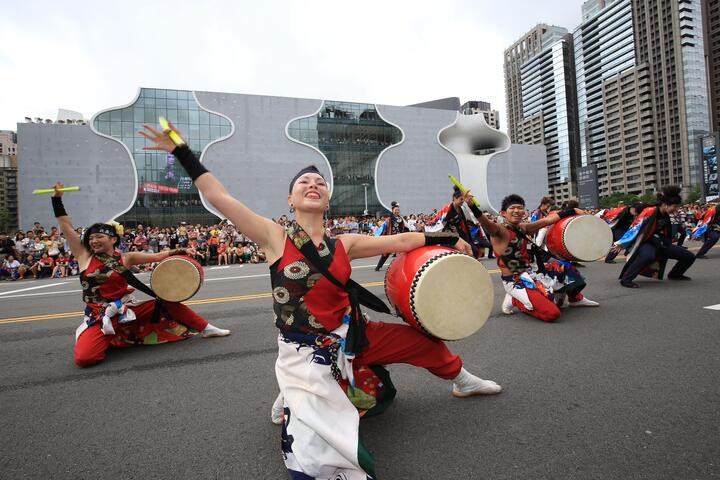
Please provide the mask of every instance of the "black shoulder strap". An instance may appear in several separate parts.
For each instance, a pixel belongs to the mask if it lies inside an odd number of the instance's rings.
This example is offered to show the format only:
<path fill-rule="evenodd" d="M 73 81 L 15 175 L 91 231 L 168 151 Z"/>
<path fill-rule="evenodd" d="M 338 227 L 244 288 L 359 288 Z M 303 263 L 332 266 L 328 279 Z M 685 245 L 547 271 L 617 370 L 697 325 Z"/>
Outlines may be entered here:
<path fill-rule="evenodd" d="M 117 268 L 115 263 L 109 260 L 103 262 L 107 267 L 124 277 L 128 283 L 128 284 L 155 299 L 155 306 L 151 322 L 156 324 L 159 320 L 161 311 L 167 313 L 164 308 L 162 300 L 157 296 L 153 290 L 137 278 L 128 267 Z M 114 257 L 110 257 L 111 260 Z"/>

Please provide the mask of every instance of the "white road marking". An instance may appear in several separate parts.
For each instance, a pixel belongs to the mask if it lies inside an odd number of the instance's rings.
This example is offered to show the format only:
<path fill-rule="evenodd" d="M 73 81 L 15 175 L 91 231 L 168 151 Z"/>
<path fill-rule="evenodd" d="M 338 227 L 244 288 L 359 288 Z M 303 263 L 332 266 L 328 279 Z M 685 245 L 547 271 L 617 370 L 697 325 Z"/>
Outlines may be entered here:
<path fill-rule="evenodd" d="M 8 295 L 8 294 L 48 287 L 69 283 L 66 281 L 45 285 L 0 293 L 0 295 L 7 295 L 2 298 L 17 298 L 39 296 L 73 293 L 77 293 L 82 291 L 81 289 L 50 292 L 46 292 L 27 294 Z M 210 282 L 232 280 L 255 278 L 270 277 L 269 272 L 264 274 L 256 274 L 252 275 L 236 276 L 213 278 L 208 278 L 204 279 L 204 282 Z M 372 268 L 376 265 L 361 265 L 357 266 L 353 266 L 353 269 L 362 268 Z M 224 266 L 211 268 L 211 270 L 227 268 Z M 135 275 L 138 276 L 146 274 L 150 272 L 143 272 Z M 149 287 L 149 283 L 145 282 Z"/>
<path fill-rule="evenodd" d="M 704 307 L 705 309 L 716 310 L 720 310 L 720 304 L 716 304 L 718 305 L 713 305 Z"/>
<path fill-rule="evenodd" d="M 52 287 L 63 284 L 68 283 L 68 281 L 64 281 L 62 282 L 52 283 L 38 286 L 9 291 L 0 293 L 0 295 L 6 295 L 14 293 L 26 291 Z"/>
<path fill-rule="evenodd" d="M 76 290 L 70 290 L 51 292 L 32 293 L 28 294 L 24 294 L 10 295 L 2 298 L 4 299 L 15 298 L 27 297 L 38 296 L 44 296 L 61 294 L 74 293 L 82 292 L 81 288 Z"/>

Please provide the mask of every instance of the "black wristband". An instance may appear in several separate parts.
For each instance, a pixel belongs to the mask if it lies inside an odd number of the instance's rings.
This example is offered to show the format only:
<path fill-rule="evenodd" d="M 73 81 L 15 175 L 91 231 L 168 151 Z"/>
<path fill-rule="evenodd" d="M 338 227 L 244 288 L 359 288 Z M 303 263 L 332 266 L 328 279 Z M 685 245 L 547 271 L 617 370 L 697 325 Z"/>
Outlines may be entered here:
<path fill-rule="evenodd" d="M 57 218 L 62 216 L 66 216 L 68 215 L 63 205 L 62 198 L 57 196 L 51 196 L 54 215 Z"/>
<path fill-rule="evenodd" d="M 424 232 L 425 240 L 425 246 L 433 245 L 450 246 L 454 246 L 459 239 L 459 234 L 452 232 Z"/>
<path fill-rule="evenodd" d="M 193 182 L 199 177 L 208 171 L 200 162 L 193 152 L 190 149 L 186 144 L 175 148 L 172 152 L 172 155 L 176 157 L 191 178 Z"/>
<path fill-rule="evenodd" d="M 575 209 L 574 208 L 572 209 L 568 209 L 562 210 L 558 212 L 557 213 L 557 214 L 561 220 L 562 219 L 572 216 L 576 215 Z"/>

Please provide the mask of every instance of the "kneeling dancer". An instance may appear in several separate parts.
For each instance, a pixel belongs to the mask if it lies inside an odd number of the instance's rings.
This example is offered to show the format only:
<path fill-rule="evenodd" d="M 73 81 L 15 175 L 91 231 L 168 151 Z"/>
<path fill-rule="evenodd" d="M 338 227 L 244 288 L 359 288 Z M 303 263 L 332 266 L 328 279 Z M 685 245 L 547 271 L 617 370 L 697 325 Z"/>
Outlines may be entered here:
<path fill-rule="evenodd" d="M 532 259 L 528 251 L 529 236 L 548 226 L 553 224 L 564 218 L 586 212 L 573 208 L 550 214 L 536 222 L 522 223 L 525 213 L 525 203 L 523 198 L 512 193 L 503 200 L 500 212 L 506 223 L 502 225 L 493 222 L 483 214 L 479 218 L 490 234 L 506 295 L 502 305 L 502 313 L 511 314 L 514 306 L 524 313 L 550 323 L 560 317 L 560 307 L 565 305 L 566 297 L 570 307 L 590 307 L 598 306 L 597 302 L 587 299 L 581 292 L 586 285 L 586 281 L 570 261 L 555 259 L 539 263 L 537 272 L 532 269 Z"/>
<path fill-rule="evenodd" d="M 704 243 L 696 255 L 696 258 L 706 258 L 706 255 L 709 251 L 720 239 L 720 212 L 717 208 L 717 204 L 709 207 L 701 221 L 693 231 L 691 235 L 691 239 L 698 240 L 704 239 Z"/>
<path fill-rule="evenodd" d="M 680 194 L 681 190 L 678 186 L 669 185 L 663 188 L 657 205 L 645 208 L 634 221 L 628 230 L 614 245 L 613 250 L 619 252 L 625 249 L 629 249 L 630 253 L 620 276 L 620 285 L 629 288 L 636 288 L 640 286 L 633 280 L 639 275 L 662 280 L 668 259 L 674 259 L 679 260 L 667 276 L 670 280 L 691 280 L 685 274 L 695 261 L 695 256 L 686 249 L 672 244 L 673 239 L 670 215 L 676 213 L 682 202 Z"/>
<path fill-rule="evenodd" d="M 135 265 L 160 261 L 174 254 L 185 254 L 187 250 L 181 249 L 153 254 L 138 252 L 121 253 L 115 249 L 119 236 L 112 224 L 95 223 L 86 230 L 82 239 L 74 228 L 62 202 L 62 183 L 58 182 L 52 201 L 54 212 L 61 230 L 78 262 L 83 293 L 83 299 L 86 304 L 84 320 L 76 331 L 75 362 L 78 367 L 86 367 L 102 362 L 109 347 L 126 347 L 134 345 L 148 345 L 183 340 L 200 331 L 203 338 L 229 335 L 230 331 L 213 326 L 184 304 L 153 300 L 138 303 L 132 296 L 134 290 L 128 286 L 129 282 L 146 293 L 152 294 L 151 290 L 134 277 L 129 269 Z"/>
<path fill-rule="evenodd" d="M 278 418 L 282 423 L 282 450 L 287 469 L 293 479 L 336 479 L 363 480 L 375 478 L 373 457 L 365 450 L 359 437 L 359 416 L 380 413 L 396 394 L 383 365 L 405 363 L 424 368 L 436 376 L 453 381 L 452 393 L 457 397 L 499 393 L 501 389 L 496 383 L 480 379 L 463 369 L 460 357 L 451 353 L 443 342 L 426 336 L 409 326 L 368 321 L 360 311 L 360 304 L 382 311 L 387 309 L 383 302 L 350 279 L 352 259 L 370 257 L 390 252 L 404 252 L 429 244 L 446 244 L 469 253 L 471 247 L 454 235 L 411 233 L 375 237 L 347 233 L 334 238 L 327 236 L 322 216 L 329 207 L 330 194 L 327 182 L 314 166 L 303 169 L 290 182 L 287 200 L 295 219 L 287 229 L 255 213 L 230 195 L 218 179 L 208 172 L 183 142 L 176 146 L 169 136 L 170 130 L 160 132 L 146 125 L 142 134 L 157 145 L 145 148 L 171 151 L 184 167 L 206 199 L 241 231 L 265 251 L 270 267 L 276 325 L 279 329 L 276 374 L 281 393 L 278 399 Z"/>

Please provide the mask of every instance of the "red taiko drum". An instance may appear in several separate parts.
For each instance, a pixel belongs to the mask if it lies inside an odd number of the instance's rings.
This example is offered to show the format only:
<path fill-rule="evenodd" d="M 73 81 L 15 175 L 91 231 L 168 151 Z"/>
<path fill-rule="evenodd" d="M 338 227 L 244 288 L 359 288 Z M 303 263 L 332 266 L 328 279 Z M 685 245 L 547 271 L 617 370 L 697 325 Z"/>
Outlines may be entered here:
<path fill-rule="evenodd" d="M 424 333 L 443 340 L 458 340 L 470 336 L 483 326 L 491 312 L 493 304 L 493 289 L 489 273 L 482 264 L 470 256 L 448 248 L 437 246 L 426 246 L 398 255 L 388 269 L 385 280 L 385 291 L 390 303 L 405 322 Z"/>
<path fill-rule="evenodd" d="M 181 302 L 187 300 L 196 294 L 202 285 L 204 276 L 203 270 L 200 264 L 191 258 L 184 256 L 172 256 L 160 261 L 152 272 L 150 281 L 152 289 L 159 298 L 169 302 Z"/>
<path fill-rule="evenodd" d="M 611 229 L 605 221 L 593 215 L 579 215 L 565 218 L 550 226 L 545 237 L 545 244 L 549 252 L 558 257 L 571 261 L 594 261 L 606 255 L 613 242 L 613 237 Z"/>

